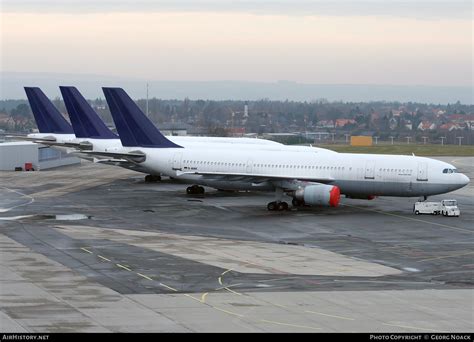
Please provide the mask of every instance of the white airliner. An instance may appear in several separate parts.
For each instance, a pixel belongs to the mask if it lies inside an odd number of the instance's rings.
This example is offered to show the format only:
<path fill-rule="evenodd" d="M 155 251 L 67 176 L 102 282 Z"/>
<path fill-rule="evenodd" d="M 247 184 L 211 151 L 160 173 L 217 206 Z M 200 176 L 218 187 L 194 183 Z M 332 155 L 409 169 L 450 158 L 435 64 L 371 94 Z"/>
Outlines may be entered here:
<path fill-rule="evenodd" d="M 371 199 L 378 196 L 424 197 L 449 192 L 460 188 L 468 184 L 469 178 L 463 174 L 457 172 L 456 168 L 448 163 L 428 158 L 412 156 L 337 153 L 325 150 L 308 148 L 291 150 L 273 150 L 257 146 L 252 150 L 218 148 L 210 143 L 181 146 L 169 140 L 158 131 L 128 95 L 120 88 L 103 88 L 104 93 L 122 142 L 123 148 L 114 152 L 85 151 L 86 154 L 124 159 L 130 162 L 154 171 L 194 185 L 186 189 L 188 193 L 204 192 L 200 184 L 220 189 L 274 191 L 277 198 L 266 206 L 270 210 L 283 210 L 288 208 L 288 204 L 282 199 L 284 194 L 293 198 L 292 202 L 294 206 L 305 205 L 331 206 L 336 207 L 339 203 L 341 193 L 348 197 Z"/>
<path fill-rule="evenodd" d="M 64 118 L 42 91 L 36 87 L 24 87 L 40 133 L 29 134 L 25 139 L 48 145 L 69 153 L 71 148 L 80 150 L 103 151 L 117 151 L 122 149 L 122 144 L 117 135 L 110 131 L 88 103 L 75 87 L 60 87 L 63 98 L 72 123 L 72 127 Z M 263 139 L 241 138 L 172 136 L 168 138 L 173 142 L 185 146 L 197 145 L 205 143 L 212 143 L 215 148 L 224 148 L 251 149 L 257 146 L 265 146 L 265 148 L 278 150 L 285 149 L 303 149 L 307 147 L 289 147 L 276 142 Z M 147 168 L 143 165 L 137 165 L 126 160 L 114 158 L 110 159 L 101 158 L 95 162 L 125 167 L 137 171 L 151 174 L 144 178 L 148 181 L 159 180 L 159 174 Z M 85 155 L 78 153 L 79 158 Z M 90 160 L 90 155 L 85 157 Z"/>

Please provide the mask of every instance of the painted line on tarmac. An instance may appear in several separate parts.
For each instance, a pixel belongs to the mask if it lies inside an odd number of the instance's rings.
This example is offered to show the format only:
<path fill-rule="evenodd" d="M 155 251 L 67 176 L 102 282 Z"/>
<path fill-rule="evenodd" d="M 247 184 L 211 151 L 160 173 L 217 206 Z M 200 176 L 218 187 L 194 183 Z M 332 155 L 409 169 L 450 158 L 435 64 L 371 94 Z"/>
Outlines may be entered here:
<path fill-rule="evenodd" d="M 219 311 L 221 311 L 230 315 L 236 316 L 240 318 L 242 318 L 245 316 L 237 313 L 236 313 L 223 309 L 220 308 L 215 306 L 210 305 L 210 307 Z"/>
<path fill-rule="evenodd" d="M 136 274 L 148 280 L 153 281 L 153 279 L 145 275 L 138 272 L 136 272 Z"/>
<path fill-rule="evenodd" d="M 474 254 L 474 252 L 467 252 L 469 253 L 464 253 L 460 254 L 450 255 L 437 257 L 429 258 L 417 261 L 418 262 L 422 262 L 434 260 L 449 258 L 457 257 L 462 256 Z"/>
<path fill-rule="evenodd" d="M 260 320 L 260 322 L 264 322 L 267 323 L 280 325 L 285 326 L 300 328 L 315 330 L 321 330 L 321 328 L 312 327 L 301 325 L 297 325 L 288 323 L 284 323 L 275 321 L 265 320 Z"/>
<path fill-rule="evenodd" d="M 33 203 L 35 200 L 32 196 L 28 195 L 12 189 L 5 187 L 0 187 L 2 188 L 20 195 L 24 197 L 26 197 L 30 199 L 31 200 L 27 203 L 23 203 L 9 208 L 0 208 L 0 213 L 9 211 L 15 208 L 28 205 Z"/>
<path fill-rule="evenodd" d="M 129 268 L 123 265 L 117 263 L 116 266 L 120 268 L 124 269 L 131 272 L 132 270 Z"/>
<path fill-rule="evenodd" d="M 201 299 L 195 297 L 189 294 L 182 294 L 185 296 L 210 307 L 214 309 L 236 317 L 242 318 L 246 317 L 244 315 L 214 306 L 210 304 L 206 303 L 206 297 L 210 294 L 207 292 L 201 295 Z M 298 325 L 280 322 L 265 320 L 261 320 L 262 322 L 286 326 L 315 330 L 320 330 L 320 328 L 308 327 L 309 326 Z M 170 286 L 160 282 L 159 285 L 168 289 L 174 292 L 178 292 L 178 290 Z M 221 285 L 223 285 L 222 280 L 222 276 L 232 271 L 234 269 L 228 269 L 222 273 L 218 280 Z M 150 281 L 154 281 L 153 279 L 139 272 L 135 272 L 137 275 Z M 226 286 L 222 288 L 232 293 L 241 296 L 244 294 L 231 290 Z M 118 263 L 115 264 L 115 265 L 128 271 L 132 272 L 132 270 L 128 267 Z M 80 247 L 83 251 L 94 255 L 94 253 L 85 247 Z M 286 308 L 288 307 L 279 304 L 269 303 L 277 307 Z M 101 255 L 96 255 L 102 259 L 111 262 L 111 260 Z M 236 284 L 228 286 L 236 286 Z M 253 298 L 257 300 L 259 299 Z"/>
<path fill-rule="evenodd" d="M 317 312 L 308 310 L 304 312 L 308 313 L 315 314 L 324 316 L 336 318 L 346 320 L 355 320 L 354 318 L 350 318 L 341 316 L 327 314 L 319 312 Z"/>
<path fill-rule="evenodd" d="M 178 292 L 178 290 L 172 287 L 167 285 L 160 282 L 159 285 L 168 289 L 175 292 Z"/>
<path fill-rule="evenodd" d="M 417 327 L 401 325 L 394 324 L 382 323 L 384 325 L 396 327 L 406 328 L 407 329 L 411 329 L 419 331 L 427 331 L 436 332 L 440 333 L 442 331 L 430 329 Z"/>
<path fill-rule="evenodd" d="M 108 262 L 111 262 L 111 260 L 107 258 L 100 255 L 97 255 L 98 257 Z"/>

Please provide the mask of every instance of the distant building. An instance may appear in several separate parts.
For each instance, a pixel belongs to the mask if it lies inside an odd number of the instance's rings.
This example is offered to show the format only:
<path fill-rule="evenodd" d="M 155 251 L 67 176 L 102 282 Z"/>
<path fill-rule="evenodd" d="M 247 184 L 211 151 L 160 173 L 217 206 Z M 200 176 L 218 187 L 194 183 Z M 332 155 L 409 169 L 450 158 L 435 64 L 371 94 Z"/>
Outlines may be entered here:
<path fill-rule="evenodd" d="M 28 163 L 35 170 L 42 170 L 67 165 L 80 163 L 80 159 L 73 157 L 65 152 L 61 152 L 50 147 L 43 146 L 31 142 L 16 141 L 10 142 L 0 143 L 0 170 L 7 171 L 13 171 L 17 168 L 25 169 Z"/>
<path fill-rule="evenodd" d="M 337 119 L 335 122 L 335 127 L 337 128 L 341 128 L 347 125 L 355 124 L 356 122 L 355 120 L 351 119 Z"/>
<path fill-rule="evenodd" d="M 318 122 L 316 127 L 319 128 L 334 128 L 335 126 L 334 121 L 332 120 L 322 120 Z"/>
<path fill-rule="evenodd" d="M 433 123 L 429 121 L 421 121 L 417 127 L 418 130 L 425 131 L 432 130 L 436 129 L 436 125 Z"/>
<path fill-rule="evenodd" d="M 184 123 L 178 123 L 180 122 L 176 123 L 165 123 L 158 125 L 158 126 L 160 130 L 164 135 L 171 136 L 186 136 L 188 133 L 189 125 L 188 125 Z"/>
<path fill-rule="evenodd" d="M 235 128 L 231 128 L 227 129 L 227 132 L 229 136 L 238 137 L 243 137 L 245 133 L 245 128 L 243 127 L 233 127 Z"/>
<path fill-rule="evenodd" d="M 439 129 L 443 131 L 450 131 L 462 129 L 458 124 L 452 122 L 448 122 L 448 123 L 443 124 L 439 126 Z"/>
<path fill-rule="evenodd" d="M 413 124 L 411 120 L 405 120 L 404 123 L 403 127 L 408 130 L 413 130 Z"/>
<path fill-rule="evenodd" d="M 395 130 L 398 126 L 398 122 L 396 118 L 394 117 L 393 117 L 388 120 L 389 129 L 391 130 Z"/>

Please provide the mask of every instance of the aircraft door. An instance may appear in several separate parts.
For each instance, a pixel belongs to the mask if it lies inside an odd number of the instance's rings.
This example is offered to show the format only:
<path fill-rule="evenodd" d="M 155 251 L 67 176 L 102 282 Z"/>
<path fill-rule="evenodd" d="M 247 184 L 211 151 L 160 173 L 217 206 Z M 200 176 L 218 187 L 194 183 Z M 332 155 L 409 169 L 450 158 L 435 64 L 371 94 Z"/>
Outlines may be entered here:
<path fill-rule="evenodd" d="M 173 170 L 181 170 L 182 168 L 182 153 L 178 152 L 180 153 L 175 153 L 173 159 Z"/>
<path fill-rule="evenodd" d="M 367 179 L 374 179 L 375 177 L 375 161 L 367 161 L 365 165 L 365 169 L 364 178 Z"/>
<path fill-rule="evenodd" d="M 253 167 L 253 161 L 252 159 L 248 159 L 246 168 L 246 172 L 248 173 L 252 173 Z"/>
<path fill-rule="evenodd" d="M 427 163 L 418 163 L 417 180 L 420 181 L 427 181 L 428 179 L 428 167 Z"/>

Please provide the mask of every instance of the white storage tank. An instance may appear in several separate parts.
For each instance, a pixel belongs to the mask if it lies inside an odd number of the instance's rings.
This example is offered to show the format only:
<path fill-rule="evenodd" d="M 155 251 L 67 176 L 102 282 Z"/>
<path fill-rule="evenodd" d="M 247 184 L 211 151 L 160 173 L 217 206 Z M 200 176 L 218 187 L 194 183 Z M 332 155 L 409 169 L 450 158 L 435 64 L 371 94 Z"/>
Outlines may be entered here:
<path fill-rule="evenodd" d="M 22 168 L 20 169 L 25 170 L 25 164 L 31 164 L 32 168 L 38 171 L 38 145 L 34 143 L 30 142 L 5 142 L 0 144 L 0 171 L 13 171 L 17 168 Z"/>

